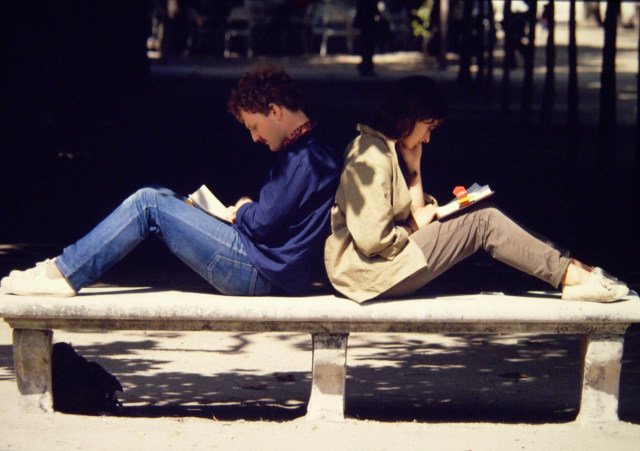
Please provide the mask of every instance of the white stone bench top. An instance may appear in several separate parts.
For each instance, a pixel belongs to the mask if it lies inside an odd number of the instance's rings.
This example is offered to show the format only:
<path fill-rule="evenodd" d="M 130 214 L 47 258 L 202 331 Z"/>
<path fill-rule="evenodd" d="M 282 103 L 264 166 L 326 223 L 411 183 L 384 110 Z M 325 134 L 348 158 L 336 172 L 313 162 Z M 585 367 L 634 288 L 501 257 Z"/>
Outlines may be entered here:
<path fill-rule="evenodd" d="M 344 298 L 328 295 L 304 297 L 238 297 L 196 292 L 166 291 L 143 287 L 139 288 L 85 288 L 78 296 L 70 298 L 31 297 L 0 294 L 0 318 L 111 320 L 166 320 L 232 322 L 280 322 L 373 323 L 579 323 L 625 323 L 640 322 L 640 297 L 633 291 L 623 300 L 609 304 L 561 301 L 559 293 L 530 293 L 525 296 L 483 295 L 467 295 L 385 301 L 361 305 Z"/>

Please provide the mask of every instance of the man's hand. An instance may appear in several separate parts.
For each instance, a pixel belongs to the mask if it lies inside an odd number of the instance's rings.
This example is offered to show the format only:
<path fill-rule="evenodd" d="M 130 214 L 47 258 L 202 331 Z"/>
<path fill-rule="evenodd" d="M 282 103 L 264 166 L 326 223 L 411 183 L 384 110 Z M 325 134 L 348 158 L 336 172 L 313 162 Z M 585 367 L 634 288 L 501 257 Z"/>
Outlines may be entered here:
<path fill-rule="evenodd" d="M 245 196 L 239 199 L 234 206 L 231 206 L 227 207 L 227 213 L 225 219 L 233 224 L 234 222 L 235 224 L 236 214 L 239 208 L 244 204 L 253 202 L 250 198 Z"/>
<path fill-rule="evenodd" d="M 225 220 L 229 221 L 231 224 L 235 223 L 236 215 L 236 213 L 238 209 L 236 206 L 231 206 L 227 207 L 227 212 L 225 218 Z"/>
<path fill-rule="evenodd" d="M 236 209 L 238 209 L 244 204 L 253 202 L 252 199 L 246 196 L 244 196 L 237 201 L 235 205 Z"/>

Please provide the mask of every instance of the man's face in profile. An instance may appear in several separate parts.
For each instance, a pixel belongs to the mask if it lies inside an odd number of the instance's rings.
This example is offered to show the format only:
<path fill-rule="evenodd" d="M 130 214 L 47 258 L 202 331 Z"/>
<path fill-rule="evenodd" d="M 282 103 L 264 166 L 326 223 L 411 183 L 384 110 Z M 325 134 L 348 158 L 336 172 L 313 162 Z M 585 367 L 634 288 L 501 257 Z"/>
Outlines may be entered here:
<path fill-rule="evenodd" d="M 243 122 L 249 131 L 254 142 L 260 142 L 266 144 L 271 151 L 275 152 L 281 149 L 286 137 L 281 121 L 280 109 L 274 105 L 267 116 L 261 113 L 252 113 L 241 110 L 241 117 Z"/>

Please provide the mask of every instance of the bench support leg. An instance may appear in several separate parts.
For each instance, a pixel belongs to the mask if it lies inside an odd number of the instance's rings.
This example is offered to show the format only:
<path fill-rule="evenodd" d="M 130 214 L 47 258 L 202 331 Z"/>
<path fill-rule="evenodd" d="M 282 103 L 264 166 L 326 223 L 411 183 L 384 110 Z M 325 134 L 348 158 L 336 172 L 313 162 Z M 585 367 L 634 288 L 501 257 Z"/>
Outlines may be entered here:
<path fill-rule="evenodd" d="M 623 334 L 595 334 L 591 335 L 582 335 L 581 340 L 581 353 L 583 357 L 583 385 L 580 412 L 577 418 L 577 422 L 586 422 L 597 421 L 601 422 L 612 421 L 618 421 L 618 411 L 619 385 L 624 338 Z"/>
<path fill-rule="evenodd" d="M 52 355 L 52 340 L 53 332 L 48 330 L 13 329 L 13 348 L 15 373 L 19 392 L 18 402 L 20 407 L 28 411 L 38 411 L 53 412 L 52 379 L 51 365 Z"/>
<path fill-rule="evenodd" d="M 344 421 L 346 370 L 346 359 L 348 334 L 313 334 L 313 355 L 312 386 L 310 399 L 308 405 L 306 418 L 311 420 L 322 419 L 332 421 Z"/>

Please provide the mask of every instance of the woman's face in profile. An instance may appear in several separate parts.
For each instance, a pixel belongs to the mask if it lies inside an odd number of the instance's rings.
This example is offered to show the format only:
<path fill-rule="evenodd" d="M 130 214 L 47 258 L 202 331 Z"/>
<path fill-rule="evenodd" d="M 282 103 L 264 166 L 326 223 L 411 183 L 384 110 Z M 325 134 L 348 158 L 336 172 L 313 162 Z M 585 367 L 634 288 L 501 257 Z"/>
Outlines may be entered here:
<path fill-rule="evenodd" d="M 408 148 L 412 148 L 416 147 L 419 143 L 427 143 L 430 141 L 430 137 L 431 131 L 435 129 L 439 124 L 441 120 L 435 119 L 425 119 L 417 122 L 412 132 L 405 138 L 401 140 L 404 147 Z"/>

